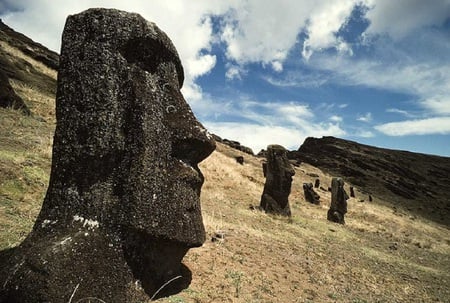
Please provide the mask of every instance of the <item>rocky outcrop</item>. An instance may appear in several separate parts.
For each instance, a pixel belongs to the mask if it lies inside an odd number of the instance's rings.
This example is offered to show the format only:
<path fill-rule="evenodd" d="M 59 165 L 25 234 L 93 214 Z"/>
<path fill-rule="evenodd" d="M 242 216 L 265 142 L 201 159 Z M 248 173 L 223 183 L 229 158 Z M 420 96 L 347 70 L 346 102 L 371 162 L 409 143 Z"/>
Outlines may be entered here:
<path fill-rule="evenodd" d="M 264 174 L 266 178 L 263 193 L 261 198 L 260 207 L 267 212 L 286 216 L 290 216 L 291 212 L 288 198 L 291 190 L 292 177 L 296 174 L 287 157 L 287 150 L 283 147 L 279 145 L 269 145 L 267 149 L 267 164 L 265 165 Z"/>
<path fill-rule="evenodd" d="M 131 302 L 146 301 L 165 283 L 173 279 L 162 291 L 168 293 L 176 292 L 189 284 L 190 272 L 181 265 L 181 260 L 189 248 L 199 246 L 205 241 L 205 232 L 202 220 L 199 197 L 203 179 L 197 164 L 209 155 L 215 148 L 214 141 L 203 126 L 196 120 L 180 91 L 183 81 L 183 69 L 175 48 L 168 37 L 153 23 L 144 20 L 141 16 L 116 10 L 92 9 L 67 18 L 63 36 L 57 95 L 57 124 L 54 139 L 52 166 L 49 187 L 39 215 L 31 232 L 23 243 L 12 251 L 3 252 L 0 267 L 0 302 L 80 302 L 92 297 L 103 302 Z"/>
<path fill-rule="evenodd" d="M 307 138 L 298 151 L 288 153 L 289 157 L 299 162 L 305 162 L 319 168 L 332 175 L 339 175 L 347 182 L 364 191 L 388 201 L 393 201 L 395 207 L 402 207 L 406 210 L 446 225 L 450 224 L 448 220 L 450 213 L 450 199 L 446 189 L 450 183 L 450 158 L 374 147 L 332 137 L 324 137 L 322 138 Z"/>
<path fill-rule="evenodd" d="M 213 135 L 216 142 L 219 142 L 229 146 L 230 147 L 248 154 L 253 155 L 254 155 L 254 153 L 252 149 L 248 147 L 241 145 L 240 142 L 227 139 L 223 139 L 219 136 L 214 134 L 215 135 Z"/>

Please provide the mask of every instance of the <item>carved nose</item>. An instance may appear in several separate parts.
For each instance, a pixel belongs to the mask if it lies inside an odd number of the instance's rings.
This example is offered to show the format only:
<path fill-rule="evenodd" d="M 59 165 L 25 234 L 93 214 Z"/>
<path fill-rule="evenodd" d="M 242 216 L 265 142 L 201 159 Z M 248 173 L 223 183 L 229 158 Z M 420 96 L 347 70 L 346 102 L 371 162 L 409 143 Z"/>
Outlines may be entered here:
<path fill-rule="evenodd" d="M 189 138 L 180 139 L 174 142 L 172 146 L 172 156 L 183 161 L 188 163 L 192 165 L 196 165 L 206 158 L 214 151 L 216 146 L 214 140 L 205 134 L 205 135 L 201 137 Z"/>

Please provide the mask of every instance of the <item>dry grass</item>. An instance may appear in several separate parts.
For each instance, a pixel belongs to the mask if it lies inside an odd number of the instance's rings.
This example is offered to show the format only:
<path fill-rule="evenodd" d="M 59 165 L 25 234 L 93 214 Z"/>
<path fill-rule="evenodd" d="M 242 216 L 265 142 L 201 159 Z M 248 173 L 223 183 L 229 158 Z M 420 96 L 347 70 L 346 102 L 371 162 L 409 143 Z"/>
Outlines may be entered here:
<path fill-rule="evenodd" d="M 225 233 L 225 240 L 216 242 L 208 240 L 203 247 L 191 250 L 185 257 L 185 263 L 193 272 L 193 281 L 189 288 L 178 295 L 158 300 L 162 302 L 446 302 L 450 297 L 449 291 L 444 285 L 450 281 L 450 269 L 448 232 L 446 228 L 435 223 L 395 212 L 376 197 L 372 203 L 358 201 L 363 195 L 357 191 L 357 199 L 349 199 L 349 212 L 346 218 L 347 224 L 343 226 L 330 223 L 326 219 L 331 193 L 319 190 L 323 203 L 318 206 L 305 202 L 301 183 L 314 181 L 310 174 L 317 174 L 326 189 L 330 183 L 332 177 L 309 165 L 297 167 L 290 198 L 293 215 L 291 220 L 250 210 L 249 205 L 258 205 L 263 186 L 263 179 L 260 159 L 254 158 L 219 144 L 217 151 L 202 163 L 201 168 L 206 178 L 202 193 L 202 203 L 205 226 L 210 237 L 219 230 Z M 243 155 L 246 159 L 245 166 L 237 165 L 233 155 Z"/>
<path fill-rule="evenodd" d="M 48 67 L 44 64 L 36 60 L 25 54 L 20 50 L 12 46 L 6 42 L 4 41 L 0 41 L 0 47 L 12 58 L 22 59 L 28 62 L 35 68 L 40 72 L 52 78 L 56 79 L 57 73 L 55 70 Z"/>

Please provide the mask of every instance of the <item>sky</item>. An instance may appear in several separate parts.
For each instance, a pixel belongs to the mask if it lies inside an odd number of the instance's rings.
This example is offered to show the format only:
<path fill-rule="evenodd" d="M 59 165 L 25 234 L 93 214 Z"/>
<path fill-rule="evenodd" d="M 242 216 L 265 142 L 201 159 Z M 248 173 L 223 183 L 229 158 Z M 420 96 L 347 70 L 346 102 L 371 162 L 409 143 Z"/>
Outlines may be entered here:
<path fill-rule="evenodd" d="M 59 53 L 61 36 L 66 17 L 92 7 L 109 7 L 139 13 L 146 19 L 154 22 L 169 35 L 180 54 L 186 77 L 182 92 L 199 120 L 212 132 L 224 138 L 236 140 L 258 152 L 270 144 L 279 144 L 291 150 L 297 150 L 306 137 L 333 136 L 375 146 L 446 156 L 450 156 L 450 0 L 246 0 L 199 0 L 195 1 L 177 0 L 128 1 L 100 0 L 56 1 L 51 0 L 0 0 L 0 17 L 7 25 Z"/>

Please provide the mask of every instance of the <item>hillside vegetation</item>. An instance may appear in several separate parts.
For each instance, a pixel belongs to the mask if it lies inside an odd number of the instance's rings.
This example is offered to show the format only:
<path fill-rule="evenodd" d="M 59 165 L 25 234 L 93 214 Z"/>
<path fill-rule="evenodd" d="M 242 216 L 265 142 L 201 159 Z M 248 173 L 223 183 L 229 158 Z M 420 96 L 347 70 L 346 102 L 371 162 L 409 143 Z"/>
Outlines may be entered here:
<path fill-rule="evenodd" d="M 209 238 L 202 247 L 190 250 L 183 261 L 192 272 L 192 282 L 189 288 L 176 295 L 158 300 L 158 302 L 340 302 L 450 302 L 450 240 L 448 226 L 395 206 L 396 202 L 371 192 L 375 201 L 369 202 L 363 188 L 356 191 L 356 197 L 349 200 L 349 209 L 344 226 L 328 222 L 326 216 L 330 200 L 330 192 L 318 190 L 322 205 L 312 205 L 304 200 L 302 182 L 314 182 L 318 175 L 324 188 L 328 188 L 332 176 L 313 166 L 303 163 L 296 168 L 290 200 L 293 217 L 288 219 L 249 209 L 251 205 L 257 206 L 264 186 L 261 164 L 262 159 L 248 155 L 219 143 L 216 151 L 200 165 L 206 180 L 201 195 L 203 217 Z M 35 68 L 28 76 L 35 78 L 34 83 L 13 78 L 12 85 L 34 115 L 27 116 L 10 109 L 0 109 L 0 250 L 17 246 L 29 232 L 38 213 L 48 184 L 51 161 L 52 138 L 55 125 L 54 110 L 54 90 L 37 85 L 39 74 L 56 80 L 56 73 L 9 43 L 3 41 L 0 46 L 14 60 L 24 60 Z M 244 156 L 245 164 L 240 166 L 233 157 Z M 210 241 L 217 234 L 223 235 L 224 240 Z"/>

